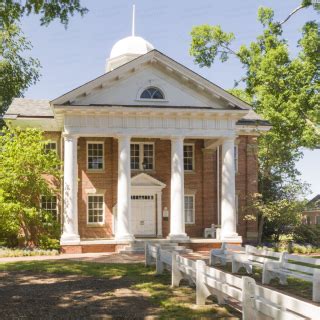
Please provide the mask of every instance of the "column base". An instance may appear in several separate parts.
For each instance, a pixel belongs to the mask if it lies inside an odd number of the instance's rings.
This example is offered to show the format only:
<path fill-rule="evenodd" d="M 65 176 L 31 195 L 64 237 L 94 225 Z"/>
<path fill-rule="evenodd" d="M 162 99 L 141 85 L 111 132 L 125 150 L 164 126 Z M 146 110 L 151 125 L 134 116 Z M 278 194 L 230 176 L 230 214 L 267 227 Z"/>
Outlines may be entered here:
<path fill-rule="evenodd" d="M 181 233 L 183 234 L 169 234 L 167 237 L 167 239 L 174 241 L 185 241 L 190 239 L 188 235 L 185 233 Z"/>
<path fill-rule="evenodd" d="M 77 234 L 62 234 L 61 238 L 60 239 L 60 244 L 63 245 L 76 245 L 80 244 L 80 236 Z"/>
<path fill-rule="evenodd" d="M 124 235 L 117 235 L 115 236 L 115 240 L 120 241 L 135 241 L 135 239 L 134 235 L 128 234 Z"/>

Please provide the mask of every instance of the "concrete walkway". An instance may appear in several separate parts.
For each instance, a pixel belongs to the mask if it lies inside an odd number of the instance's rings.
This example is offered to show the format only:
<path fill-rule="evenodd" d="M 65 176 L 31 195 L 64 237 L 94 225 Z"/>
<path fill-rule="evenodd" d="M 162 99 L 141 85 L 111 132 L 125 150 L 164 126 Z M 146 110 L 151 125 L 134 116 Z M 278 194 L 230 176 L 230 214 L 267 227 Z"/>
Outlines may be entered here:
<path fill-rule="evenodd" d="M 59 260 L 82 261 L 88 262 L 107 263 L 140 263 L 144 262 L 144 254 L 136 254 L 102 253 L 85 253 L 83 254 L 64 254 L 53 256 L 36 256 L 14 257 L 10 257 L 0 258 L 0 263 L 5 263 L 25 261 L 36 261 L 55 260 Z"/>
<path fill-rule="evenodd" d="M 14 257 L 10 257 L 0 258 L 0 263 L 5 263 L 25 261 L 34 261 L 57 260 L 84 261 L 85 262 L 110 263 L 144 263 L 144 254 L 136 254 L 114 253 L 84 253 L 82 254 L 62 254 L 54 256 L 36 256 Z M 184 256 L 190 259 L 195 260 L 199 259 L 204 260 L 209 260 L 209 252 L 192 252 L 194 253 L 184 254 Z"/>

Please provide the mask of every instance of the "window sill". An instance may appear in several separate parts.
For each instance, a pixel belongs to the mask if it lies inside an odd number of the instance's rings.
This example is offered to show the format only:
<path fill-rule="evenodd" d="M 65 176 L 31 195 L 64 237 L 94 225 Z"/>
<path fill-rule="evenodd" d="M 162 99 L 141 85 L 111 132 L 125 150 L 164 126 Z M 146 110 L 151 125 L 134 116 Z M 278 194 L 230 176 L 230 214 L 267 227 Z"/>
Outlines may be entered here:
<path fill-rule="evenodd" d="M 185 226 L 194 226 L 195 224 L 195 222 L 191 222 L 193 223 L 185 223 Z"/>
<path fill-rule="evenodd" d="M 105 169 L 87 169 L 86 172 L 89 173 L 105 173 L 106 172 Z"/>
<path fill-rule="evenodd" d="M 192 170 L 188 171 L 190 170 L 186 171 L 185 169 L 184 173 L 187 174 L 196 174 L 196 171 L 194 170 L 190 171 Z"/>
<path fill-rule="evenodd" d="M 160 102 L 165 103 L 169 102 L 169 100 L 163 99 L 146 99 L 140 98 L 142 99 L 137 99 L 134 101 L 139 102 L 151 102 L 158 103 Z"/>
<path fill-rule="evenodd" d="M 94 228 L 99 228 L 104 227 L 107 225 L 104 223 L 87 223 L 87 227 Z"/>

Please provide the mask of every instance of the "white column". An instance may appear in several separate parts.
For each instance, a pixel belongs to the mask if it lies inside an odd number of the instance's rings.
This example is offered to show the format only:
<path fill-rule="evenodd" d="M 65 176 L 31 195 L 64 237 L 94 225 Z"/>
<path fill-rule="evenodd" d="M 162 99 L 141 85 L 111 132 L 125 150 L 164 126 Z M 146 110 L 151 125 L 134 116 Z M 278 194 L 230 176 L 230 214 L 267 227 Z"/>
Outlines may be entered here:
<path fill-rule="evenodd" d="M 130 156 L 130 136 L 118 136 L 118 176 L 117 199 L 117 225 L 115 238 L 118 240 L 134 240 L 131 229 L 131 179 Z"/>
<path fill-rule="evenodd" d="M 65 134 L 64 137 L 64 211 L 63 228 L 63 232 L 61 238 L 61 244 L 65 245 L 72 244 L 80 244 L 80 239 L 78 231 L 78 211 L 77 207 L 78 199 L 78 178 L 77 155 L 77 137 L 73 135 Z"/>
<path fill-rule="evenodd" d="M 184 202 L 184 172 L 183 141 L 183 137 L 171 138 L 171 183 L 170 216 L 170 230 L 169 239 L 176 240 L 184 240 L 188 238 L 185 232 Z"/>
<path fill-rule="evenodd" d="M 236 232 L 236 219 L 235 196 L 235 179 L 234 156 L 234 138 L 228 138 L 223 142 L 222 149 L 222 165 L 221 188 L 221 239 L 230 238 L 234 238 L 239 236 Z"/>

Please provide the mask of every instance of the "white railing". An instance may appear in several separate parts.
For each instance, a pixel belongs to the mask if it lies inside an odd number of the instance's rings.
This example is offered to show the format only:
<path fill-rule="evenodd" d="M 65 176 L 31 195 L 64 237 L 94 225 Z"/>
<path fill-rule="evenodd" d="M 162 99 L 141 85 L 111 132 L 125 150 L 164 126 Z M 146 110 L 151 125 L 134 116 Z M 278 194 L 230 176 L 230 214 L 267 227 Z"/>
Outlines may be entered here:
<path fill-rule="evenodd" d="M 196 285 L 196 303 L 203 306 L 210 295 L 214 295 L 217 297 L 219 304 L 224 304 L 227 300 L 231 299 L 238 302 L 241 307 L 244 320 L 261 319 L 268 317 L 272 319 L 294 320 L 309 319 L 319 319 L 320 311 L 320 307 L 316 305 L 258 285 L 256 284 L 254 279 L 247 277 L 241 278 L 206 265 L 204 261 L 200 260 L 195 261 L 182 256 L 177 251 L 170 251 L 162 249 L 158 246 L 146 245 L 146 257 L 156 259 L 157 273 L 162 273 L 165 266 L 172 271 L 172 287 L 179 286 L 181 280 L 185 278 Z"/>

